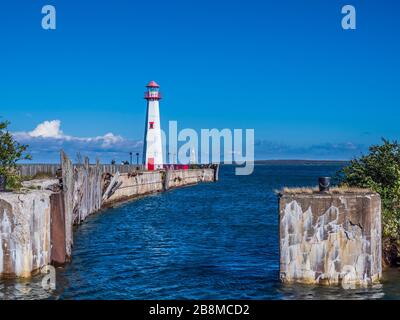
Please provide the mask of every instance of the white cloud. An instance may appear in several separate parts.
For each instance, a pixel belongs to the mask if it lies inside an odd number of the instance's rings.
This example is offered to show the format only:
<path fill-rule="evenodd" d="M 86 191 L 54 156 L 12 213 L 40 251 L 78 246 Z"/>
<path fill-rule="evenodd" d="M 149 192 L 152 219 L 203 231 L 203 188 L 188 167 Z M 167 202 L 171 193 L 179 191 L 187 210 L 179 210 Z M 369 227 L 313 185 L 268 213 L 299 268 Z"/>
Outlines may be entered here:
<path fill-rule="evenodd" d="M 102 146 L 106 148 L 107 147 L 111 146 L 114 144 L 120 143 L 124 141 L 124 138 L 118 135 L 114 135 L 113 133 L 108 133 L 103 136 L 98 136 L 94 138 L 85 138 L 89 141 L 98 141 L 102 142 Z"/>
<path fill-rule="evenodd" d="M 129 156 L 129 152 L 142 152 L 143 142 L 139 140 L 132 140 L 126 139 L 119 135 L 109 132 L 101 136 L 89 137 L 78 137 L 64 134 L 61 128 L 61 120 L 51 120 L 45 121 L 37 125 L 32 131 L 18 132 L 13 133 L 14 137 L 21 143 L 29 145 L 29 151 L 33 156 L 34 162 L 58 162 L 59 156 L 59 152 L 62 148 L 73 159 L 78 152 L 84 156 L 88 156 L 93 160 L 98 156 L 104 163 L 113 159 L 118 161 L 123 160 L 128 160 Z"/>
<path fill-rule="evenodd" d="M 56 138 L 61 138 L 64 136 L 62 131 L 60 128 L 61 124 L 61 120 L 54 120 L 50 121 L 45 121 L 37 126 L 33 131 L 29 132 L 29 135 L 32 137 Z"/>

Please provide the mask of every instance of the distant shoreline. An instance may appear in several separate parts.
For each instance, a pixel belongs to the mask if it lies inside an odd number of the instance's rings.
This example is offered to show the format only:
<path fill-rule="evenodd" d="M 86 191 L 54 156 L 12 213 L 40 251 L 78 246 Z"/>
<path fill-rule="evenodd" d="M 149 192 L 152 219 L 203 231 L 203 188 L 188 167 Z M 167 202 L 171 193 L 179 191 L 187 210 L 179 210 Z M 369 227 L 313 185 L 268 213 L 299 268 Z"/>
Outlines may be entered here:
<path fill-rule="evenodd" d="M 254 164 L 343 164 L 350 163 L 350 160 L 315 160 L 293 159 L 285 159 L 281 160 L 277 159 L 279 160 L 254 160 Z M 54 162 L 38 162 L 22 161 L 17 165 L 24 165 L 28 164 L 37 165 L 58 165 L 58 163 Z M 221 160 L 221 165 L 227 165 L 222 161 Z M 100 163 L 104 165 L 109 164 L 107 163 Z M 136 164 L 132 164 L 131 166 L 137 166 Z M 252 161 L 248 161 L 246 162 L 250 162 Z"/>
<path fill-rule="evenodd" d="M 256 160 L 255 159 L 254 164 L 345 164 L 350 162 L 350 160 L 310 160 L 294 159 L 292 160 Z"/>

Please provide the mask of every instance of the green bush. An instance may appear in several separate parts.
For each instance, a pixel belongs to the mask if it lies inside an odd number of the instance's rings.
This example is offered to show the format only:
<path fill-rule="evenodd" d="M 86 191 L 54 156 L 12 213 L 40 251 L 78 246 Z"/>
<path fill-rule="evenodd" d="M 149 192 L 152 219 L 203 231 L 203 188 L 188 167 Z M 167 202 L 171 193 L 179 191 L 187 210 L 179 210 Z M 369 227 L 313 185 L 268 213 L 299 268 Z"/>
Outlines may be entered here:
<path fill-rule="evenodd" d="M 391 142 L 383 138 L 383 144 L 379 145 L 374 145 L 369 148 L 369 153 L 357 159 L 352 160 L 349 165 L 343 168 L 339 173 L 339 180 L 341 185 L 356 187 L 368 188 L 380 194 L 382 200 L 383 232 L 384 237 L 398 238 L 400 227 L 400 145 L 395 141 Z"/>
<path fill-rule="evenodd" d="M 0 175 L 6 176 L 7 180 L 7 188 L 14 189 L 19 188 L 21 184 L 21 180 L 18 173 L 16 163 L 20 160 L 30 160 L 31 157 L 26 151 L 29 146 L 18 143 L 7 129 L 9 124 L 9 121 L 0 121 Z"/>

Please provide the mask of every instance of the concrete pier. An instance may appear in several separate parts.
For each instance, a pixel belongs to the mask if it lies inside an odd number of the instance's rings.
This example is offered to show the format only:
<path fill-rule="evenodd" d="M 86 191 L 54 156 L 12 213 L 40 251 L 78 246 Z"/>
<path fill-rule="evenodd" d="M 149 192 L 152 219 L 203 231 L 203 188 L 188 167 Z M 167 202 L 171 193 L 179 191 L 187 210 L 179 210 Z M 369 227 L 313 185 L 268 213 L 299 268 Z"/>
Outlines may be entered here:
<path fill-rule="evenodd" d="M 377 282 L 381 279 L 382 272 L 381 231 L 381 200 L 378 194 L 364 190 L 339 190 L 323 193 L 307 190 L 292 190 L 288 189 L 279 194 L 280 253 L 280 277 L 283 282 L 289 283 L 298 282 L 312 284 L 326 284 L 330 285 L 341 284 L 366 285 Z"/>
<path fill-rule="evenodd" d="M 43 267 L 50 264 L 59 266 L 69 262 L 72 256 L 73 238 L 73 226 L 82 223 L 87 217 L 103 208 L 144 195 L 202 182 L 210 182 L 215 181 L 215 168 L 211 168 L 182 170 L 136 171 L 124 174 L 103 172 L 100 165 L 90 166 L 87 159 L 83 165 L 75 168 L 66 156 L 62 153 L 62 179 L 34 180 L 25 182 L 22 192 L 0 192 L 0 278 L 23 277 L 30 277 L 39 271 Z"/>
<path fill-rule="evenodd" d="M 144 171 L 131 174 L 120 174 L 114 183 L 117 187 L 114 192 L 103 199 L 103 206 L 107 206 L 117 202 L 128 200 L 140 196 L 152 193 L 165 191 L 174 188 L 197 184 L 203 182 L 214 182 L 214 169 L 206 169 L 175 170 L 159 171 Z"/>

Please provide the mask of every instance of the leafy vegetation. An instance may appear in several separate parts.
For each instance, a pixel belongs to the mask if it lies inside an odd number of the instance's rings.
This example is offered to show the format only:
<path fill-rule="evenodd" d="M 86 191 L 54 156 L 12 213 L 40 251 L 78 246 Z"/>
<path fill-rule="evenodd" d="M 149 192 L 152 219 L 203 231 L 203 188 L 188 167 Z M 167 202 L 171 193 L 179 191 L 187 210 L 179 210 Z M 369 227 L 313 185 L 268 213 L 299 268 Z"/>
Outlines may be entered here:
<path fill-rule="evenodd" d="M 357 159 L 352 160 L 349 165 L 343 168 L 339 173 L 339 180 L 341 185 L 352 187 L 368 188 L 380 194 L 382 200 L 383 232 L 384 237 L 398 239 L 400 230 L 400 145 L 395 141 L 391 142 L 383 138 L 383 143 L 380 145 L 374 145 L 369 148 L 369 153 Z"/>
<path fill-rule="evenodd" d="M 31 156 L 27 152 L 28 146 L 19 143 L 14 139 L 12 135 L 7 129 L 10 123 L 7 121 L 0 121 L 0 175 L 7 177 L 7 187 L 11 189 L 16 189 L 20 187 L 21 183 L 21 179 L 17 171 L 17 162 L 21 160 L 30 160 Z"/>

